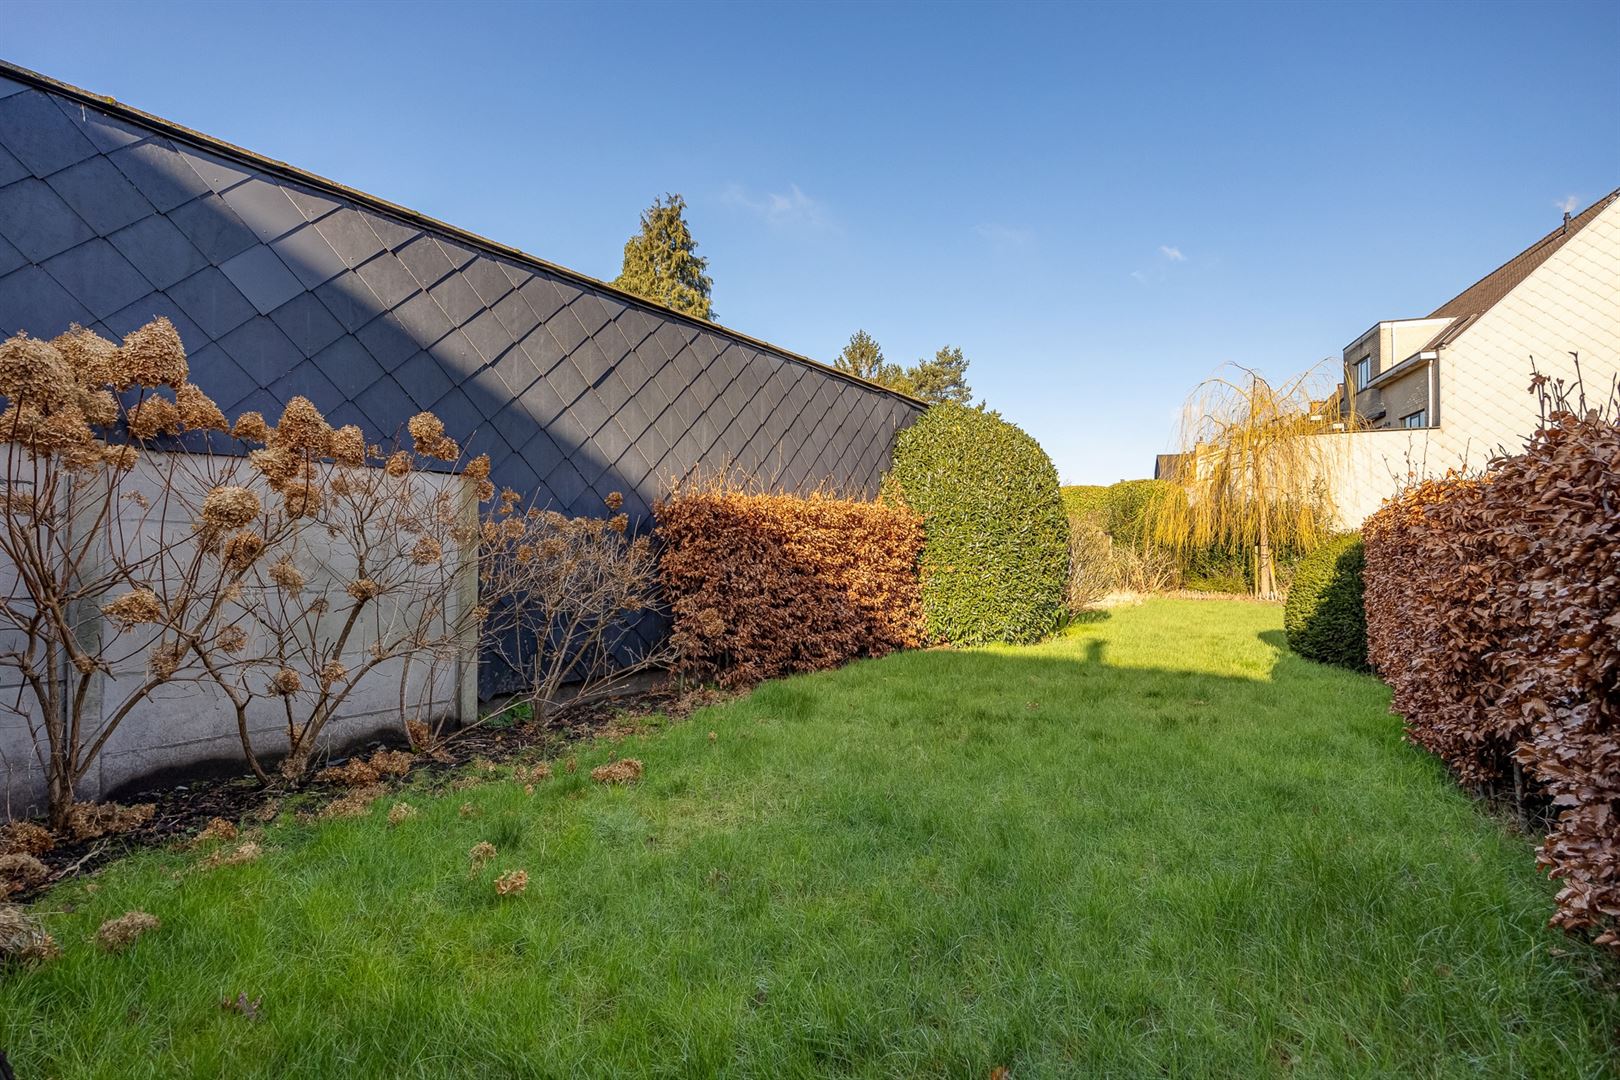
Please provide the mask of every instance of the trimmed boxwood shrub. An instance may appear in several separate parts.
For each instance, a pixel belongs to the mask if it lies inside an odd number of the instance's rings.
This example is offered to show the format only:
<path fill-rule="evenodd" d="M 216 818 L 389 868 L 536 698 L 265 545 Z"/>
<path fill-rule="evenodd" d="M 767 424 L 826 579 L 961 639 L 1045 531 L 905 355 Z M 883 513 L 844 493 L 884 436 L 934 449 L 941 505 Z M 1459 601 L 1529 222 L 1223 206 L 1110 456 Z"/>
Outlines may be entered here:
<path fill-rule="evenodd" d="M 933 406 L 897 439 L 892 469 L 883 482 L 885 494 L 904 502 L 923 516 L 926 536 L 921 564 L 925 618 L 931 639 L 961 644 L 1034 641 L 1055 630 L 1064 613 L 1068 563 L 1068 524 L 1060 498 L 1057 473 L 1048 455 L 1032 437 L 994 412 L 948 403 Z"/>
<path fill-rule="evenodd" d="M 1355 670 L 1367 671 L 1367 635 L 1363 596 L 1364 547 L 1361 535 L 1354 532 L 1331 540 L 1304 557 L 1297 566 L 1287 598 L 1284 617 L 1286 635 L 1291 649 L 1307 658 Z"/>
<path fill-rule="evenodd" d="M 1110 487 L 1103 485 L 1072 485 L 1060 487 L 1060 495 L 1065 512 L 1071 518 L 1077 518 L 1107 532 L 1108 523 L 1108 502 Z"/>

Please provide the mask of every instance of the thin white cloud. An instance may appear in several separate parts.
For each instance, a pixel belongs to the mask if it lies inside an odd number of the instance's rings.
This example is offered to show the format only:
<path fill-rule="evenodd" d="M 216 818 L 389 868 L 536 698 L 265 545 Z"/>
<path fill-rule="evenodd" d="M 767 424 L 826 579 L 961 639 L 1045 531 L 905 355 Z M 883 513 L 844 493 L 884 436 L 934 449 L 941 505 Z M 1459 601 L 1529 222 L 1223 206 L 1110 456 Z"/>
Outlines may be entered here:
<path fill-rule="evenodd" d="M 1187 261 L 1187 258 L 1182 251 L 1178 247 L 1167 245 L 1160 245 L 1159 250 L 1162 255 L 1171 262 L 1178 263 Z"/>
<path fill-rule="evenodd" d="M 993 248 L 1002 251 L 1009 251 L 1028 247 L 1035 241 L 1034 233 L 1032 229 L 993 223 L 983 223 L 975 226 L 974 231 Z"/>
<path fill-rule="evenodd" d="M 724 201 L 747 210 L 773 226 L 780 227 L 796 226 L 816 230 L 832 229 L 836 227 L 825 204 L 807 194 L 796 184 L 790 184 L 787 192 L 767 192 L 757 196 L 741 185 L 733 183 L 724 191 Z"/>
<path fill-rule="evenodd" d="M 1576 196 L 1571 194 L 1554 203 L 1555 207 L 1565 213 L 1572 213 L 1578 208 L 1579 202 Z"/>

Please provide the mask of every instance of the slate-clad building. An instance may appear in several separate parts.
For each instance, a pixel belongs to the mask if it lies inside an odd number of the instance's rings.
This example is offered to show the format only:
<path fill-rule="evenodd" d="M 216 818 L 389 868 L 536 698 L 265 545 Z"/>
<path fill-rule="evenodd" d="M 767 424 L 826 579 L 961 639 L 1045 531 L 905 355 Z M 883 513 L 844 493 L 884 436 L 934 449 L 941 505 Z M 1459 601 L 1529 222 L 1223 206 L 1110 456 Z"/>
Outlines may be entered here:
<path fill-rule="evenodd" d="M 602 513 L 602 496 L 619 490 L 632 517 L 645 519 L 665 483 L 695 470 L 729 468 L 791 491 L 830 482 L 846 492 L 874 492 L 897 432 L 920 414 L 918 402 L 720 326 L 690 318 L 502 245 L 36 74 L 0 62 L 0 333 L 51 337 L 77 322 L 115 339 L 160 314 L 180 329 L 197 383 L 230 414 L 256 408 L 272 419 L 294 394 L 311 398 L 334 424 L 356 423 L 372 438 L 389 438 L 418 410 L 433 410 L 472 453 L 489 452 L 496 481 L 569 513 Z"/>

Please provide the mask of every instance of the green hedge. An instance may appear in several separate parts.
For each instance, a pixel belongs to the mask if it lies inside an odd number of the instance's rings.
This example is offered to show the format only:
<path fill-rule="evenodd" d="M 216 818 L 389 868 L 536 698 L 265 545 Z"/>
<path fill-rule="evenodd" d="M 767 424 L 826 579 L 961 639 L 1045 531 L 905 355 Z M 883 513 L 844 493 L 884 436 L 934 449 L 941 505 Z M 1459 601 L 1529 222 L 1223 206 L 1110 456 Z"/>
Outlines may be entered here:
<path fill-rule="evenodd" d="M 1102 485 L 1072 485 L 1060 487 L 1060 495 L 1065 512 L 1070 518 L 1078 518 L 1106 531 L 1108 520 L 1108 504 L 1110 487 Z"/>
<path fill-rule="evenodd" d="M 930 637 L 959 644 L 1034 641 L 1053 631 L 1063 617 L 1068 567 L 1068 522 L 1060 499 L 1057 473 L 1048 455 L 1032 437 L 992 412 L 950 403 L 934 405 L 897 439 L 892 468 L 884 482 L 885 496 L 898 498 L 924 516 L 926 536 L 922 559 L 923 600 Z"/>
<path fill-rule="evenodd" d="M 1360 534 L 1349 534 L 1330 541 L 1299 560 L 1285 606 L 1285 630 L 1290 647 L 1306 658 L 1355 670 L 1368 670 L 1366 622 L 1363 601 L 1363 543 Z"/>

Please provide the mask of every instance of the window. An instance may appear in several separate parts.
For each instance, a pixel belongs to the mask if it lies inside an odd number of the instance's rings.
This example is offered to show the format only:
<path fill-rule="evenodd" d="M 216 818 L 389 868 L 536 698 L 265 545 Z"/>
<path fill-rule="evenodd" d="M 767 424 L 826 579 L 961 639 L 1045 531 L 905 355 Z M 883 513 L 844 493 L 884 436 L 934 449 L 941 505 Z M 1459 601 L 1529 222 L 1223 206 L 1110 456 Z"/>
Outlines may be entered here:
<path fill-rule="evenodd" d="M 1358 390 L 1364 389 L 1372 377 L 1371 366 L 1371 360 L 1370 355 L 1365 355 L 1356 362 L 1354 367 L 1355 387 Z"/>
<path fill-rule="evenodd" d="M 1424 428 L 1428 426 L 1427 411 L 1424 409 L 1406 415 L 1401 418 L 1401 423 L 1404 428 Z"/>

